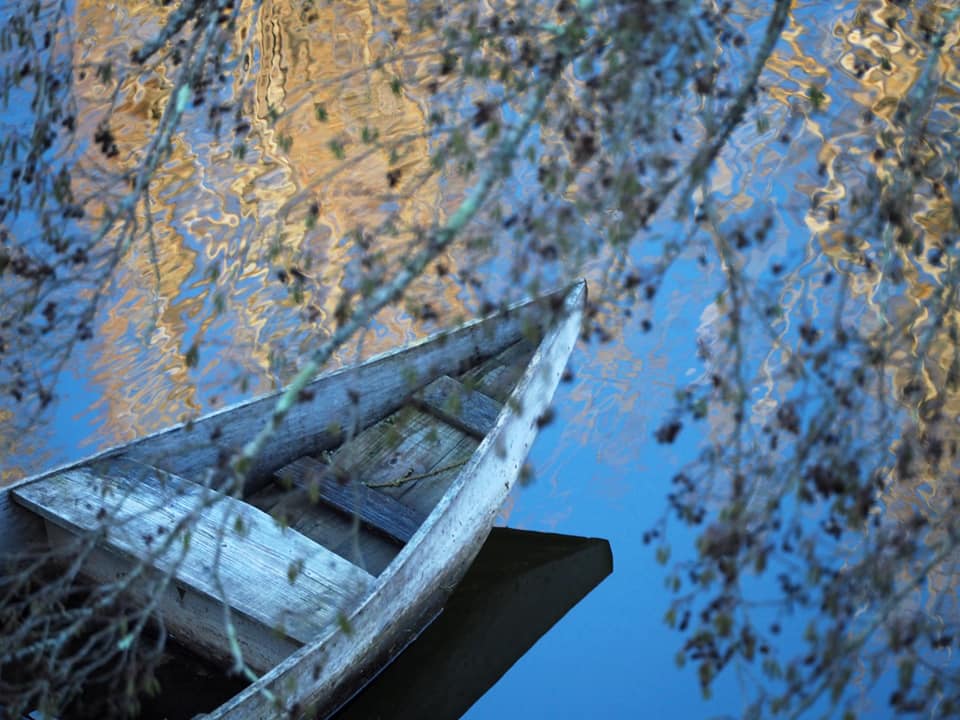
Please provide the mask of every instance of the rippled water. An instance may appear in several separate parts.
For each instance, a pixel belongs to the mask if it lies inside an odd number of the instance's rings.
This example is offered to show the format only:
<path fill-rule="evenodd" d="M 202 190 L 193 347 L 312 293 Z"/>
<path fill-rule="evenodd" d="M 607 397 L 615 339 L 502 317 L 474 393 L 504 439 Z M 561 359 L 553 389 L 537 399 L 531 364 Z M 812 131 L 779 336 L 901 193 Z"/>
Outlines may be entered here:
<path fill-rule="evenodd" d="M 452 207 L 464 191 L 456 178 L 433 175 L 424 133 L 430 109 L 428 97 L 392 91 L 390 72 L 359 72 L 389 41 L 410 49 L 430 40 L 406 24 L 404 7 L 352 2 L 317 5 L 279 1 L 263 4 L 257 21 L 237 29 L 242 52 L 235 59 L 254 80 L 250 97 L 228 98 L 250 107 L 249 124 L 225 115 L 218 133 L 201 122 L 186 125 L 151 190 L 153 237 L 124 256 L 92 342 L 84 344 L 67 371 L 54 421 L 47 433 L 22 444 L 8 476 L 120 442 L 282 382 L 293 373 L 304 352 L 331 331 L 338 294 L 359 276 L 348 230 L 398 211 L 410 226 Z M 722 269 L 701 270 L 693 256 L 682 259 L 659 295 L 652 333 L 628 319 L 611 343 L 580 346 L 573 359 L 577 380 L 558 395 L 558 422 L 545 430 L 533 453 L 538 479 L 513 494 L 502 517 L 515 526 L 611 538 L 616 572 L 532 651 L 472 712 L 472 717 L 700 716 L 739 709 L 739 681 L 731 677 L 711 704 L 700 703 L 694 673 L 668 670 L 679 640 L 660 623 L 668 601 L 657 565 L 639 537 L 661 511 L 671 470 L 696 453 L 695 437 L 666 448 L 652 443 L 651 434 L 671 404 L 675 386 L 700 381 L 705 370 L 696 355 L 697 342 L 715 343 L 726 322 L 715 301 Z M 797 2 L 787 31 L 764 75 L 765 92 L 719 161 L 713 177 L 721 226 L 731 229 L 739 218 L 769 214 L 774 221 L 771 239 L 748 258 L 758 268 L 778 261 L 803 268 L 822 267 L 850 253 L 827 220 L 831 207 L 844 199 L 857 164 L 870 156 L 899 101 L 920 75 L 923 60 L 910 36 L 886 22 L 907 12 L 892 2 Z M 78 3 L 77 61 L 92 63 L 122 57 L 159 25 L 164 10 L 153 3 L 105 5 L 84 1 Z M 149 84 L 127 83 L 118 97 L 113 127 L 121 152 L 110 172 L 120 170 L 151 135 L 170 88 L 157 77 Z M 413 293 L 431 298 L 442 324 L 471 315 L 479 298 L 454 272 L 474 259 L 456 250 L 445 260 L 451 273 L 419 282 Z M 397 344 L 429 330 L 400 309 L 383 312 L 360 346 L 343 349 L 335 365 Z M 350 155 L 345 169 L 330 144 L 365 133 L 402 141 L 403 172 L 392 198 L 383 199 L 383 184 L 391 159 L 376 147 Z M 814 273 L 800 271 L 783 282 L 784 337 L 805 318 L 834 310 L 818 304 Z M 758 345 L 752 349 L 763 372 L 751 406 L 757 423 L 770 411 L 783 358 Z M 945 82 L 940 112 L 958 115 L 960 92 L 957 33 L 951 33 L 939 69 Z M 89 77 L 80 81 L 80 119 L 92 129 L 112 99 Z M 928 266 L 908 277 L 910 291 L 891 312 L 906 313 L 936 285 L 939 269 Z M 865 272 L 850 278 L 852 291 L 866 306 L 884 302 L 876 275 Z M 946 225 L 945 203 L 929 198 L 925 221 L 931 244 Z M 289 271 L 294 257 L 300 270 L 320 282 L 300 304 Z M 949 366 L 951 347 L 935 345 L 929 353 L 931 373 Z M 387 253 L 401 254 L 408 237 L 382 237 Z M 824 92 L 823 110 L 813 112 L 808 99 L 812 85 Z M 395 72 L 412 78 L 424 71 L 415 57 Z M 184 354 L 195 342 L 200 349 L 197 368 L 187 367 Z M 737 2 L 738 15 L 761 22 L 762 12 Z M 714 414 L 703 433 L 717 432 L 730 419 Z M 879 171 L 895 171 L 888 158 L 877 157 Z M 921 488 L 928 502 L 936 503 L 937 487 Z M 315 223 L 304 222 L 310 204 L 317 208 Z M 675 230 L 666 220 L 653 233 Z M 873 125 L 863 123 L 865 109 L 874 115 Z M 596 267 L 583 271 L 596 282 Z M 953 395 L 943 402 L 960 409 Z"/>

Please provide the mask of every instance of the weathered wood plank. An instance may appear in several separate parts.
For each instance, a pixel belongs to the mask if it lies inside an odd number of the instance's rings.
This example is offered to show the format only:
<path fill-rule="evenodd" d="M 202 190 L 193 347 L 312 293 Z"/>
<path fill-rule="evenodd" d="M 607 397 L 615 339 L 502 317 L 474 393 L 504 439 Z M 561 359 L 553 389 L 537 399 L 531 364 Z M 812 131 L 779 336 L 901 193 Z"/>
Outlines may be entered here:
<path fill-rule="evenodd" d="M 403 546 L 375 531 L 368 528 L 358 521 L 330 508 L 308 502 L 307 510 L 294 527 L 303 534 L 325 545 L 339 555 L 374 575 L 379 575 L 397 555 Z"/>
<path fill-rule="evenodd" d="M 173 475 L 126 460 L 112 460 L 73 470 L 17 488 L 13 494 L 18 502 L 70 534 L 109 531 L 102 542 L 112 559 L 99 573 L 107 577 L 121 565 L 130 566 L 130 560 L 146 561 L 162 573 L 171 573 L 177 586 L 216 603 L 226 602 L 237 615 L 249 620 L 240 630 L 256 625 L 289 641 L 275 646 L 276 652 L 290 652 L 290 647 L 313 640 L 354 604 L 373 583 L 373 577 L 293 530 L 280 528 L 269 516 L 249 505 Z M 229 645 L 222 626 L 213 626 L 210 635 L 195 641 L 205 649 L 215 648 L 216 655 L 229 655 Z M 284 658 L 273 651 L 252 650 L 257 668 L 263 671 Z M 190 616 L 173 618 L 187 627 L 168 626 L 174 634 L 195 632 Z M 264 632 L 251 639 L 261 642 Z M 62 532 L 51 535 L 64 541 Z M 106 564 L 104 553 L 98 559 Z"/>
<path fill-rule="evenodd" d="M 472 436 L 461 433 L 458 441 L 448 452 L 435 460 L 429 470 L 416 480 L 407 482 L 398 489 L 397 497 L 407 505 L 421 512 L 430 513 L 465 466 L 480 443 Z"/>
<path fill-rule="evenodd" d="M 148 569 L 125 592 L 132 606 L 141 607 L 153 602 L 167 630 L 179 643 L 216 664 L 229 668 L 235 659 L 224 641 L 224 606 L 219 600 L 192 590 L 189 586 L 161 571 Z M 231 619 L 236 632 L 237 642 L 244 660 L 249 666 L 262 672 L 270 668 L 278 658 L 285 658 L 303 644 L 239 612 L 231 612 Z M 84 572 L 90 580 L 105 586 L 128 577 L 134 567 L 131 559 L 109 550 L 96 548 L 85 559 Z M 75 534 L 47 521 L 47 532 L 51 544 L 57 547 L 73 547 L 78 539 Z"/>
<path fill-rule="evenodd" d="M 429 512 L 437 503 L 479 445 L 474 435 L 449 433 L 445 424 L 440 431 L 451 439 L 458 438 L 443 455 L 435 458 L 432 466 L 424 473 L 425 477 L 405 484 L 398 490 L 397 496 L 406 504 L 423 512 Z M 460 376 L 465 382 L 464 386 L 506 402 L 537 348 L 524 338 L 510 346 L 497 355 L 466 371 Z"/>
<path fill-rule="evenodd" d="M 523 339 L 511 345 L 498 354 L 463 372 L 458 378 L 468 388 L 479 391 L 501 403 L 505 403 L 528 365 L 537 347 L 527 340 Z"/>
<path fill-rule="evenodd" d="M 428 515 L 462 469 L 478 444 L 475 438 L 425 412 L 411 407 L 401 410 L 398 417 L 391 417 L 372 427 L 332 454 L 332 461 L 341 472 L 399 500 L 424 516 Z"/>
<path fill-rule="evenodd" d="M 248 502 L 268 512 L 277 522 L 294 529 L 373 575 L 377 575 L 384 570 L 401 549 L 396 542 L 331 508 L 315 501 L 308 490 L 297 486 L 283 487 L 288 484 L 278 480 L 248 498 Z"/>
<path fill-rule="evenodd" d="M 424 478 L 403 485 L 398 495 L 407 505 L 428 513 L 436 504 L 479 444 L 475 436 L 463 434 L 447 452 L 436 459 Z M 463 387 L 481 388 L 484 396 L 491 396 L 506 402 L 537 348 L 525 339 L 515 343 L 497 355 L 464 372 L 460 377 L 470 384 Z"/>
<path fill-rule="evenodd" d="M 283 525 L 293 526 L 297 516 L 282 508 L 282 503 L 294 489 L 274 481 L 245 498 L 246 502 L 268 514 Z"/>
<path fill-rule="evenodd" d="M 318 498 L 349 516 L 356 515 L 365 523 L 403 544 L 409 540 L 420 526 L 424 516 L 388 495 L 369 488 L 360 482 L 343 484 L 335 478 L 329 466 L 311 457 L 303 457 L 277 471 L 277 476 L 282 480 L 296 484 L 317 494 Z"/>
<path fill-rule="evenodd" d="M 330 455 L 330 464 L 343 476 L 360 481 L 370 486 L 382 486 L 382 491 L 395 497 L 401 494 L 408 478 L 430 472 L 439 459 L 447 455 L 466 434 L 429 414 L 410 405 L 359 434 Z"/>
<path fill-rule="evenodd" d="M 306 489 L 278 479 L 256 493 L 248 497 L 246 501 L 267 512 L 280 524 L 294 529 L 373 575 L 377 575 L 385 569 L 400 550 L 400 546 L 394 541 L 324 504 L 317 502 L 315 497 Z"/>
<path fill-rule="evenodd" d="M 440 419 L 481 440 L 493 427 L 503 406 L 479 391 L 470 390 L 457 380 L 445 375 L 432 382 L 414 397 L 417 404 Z"/>

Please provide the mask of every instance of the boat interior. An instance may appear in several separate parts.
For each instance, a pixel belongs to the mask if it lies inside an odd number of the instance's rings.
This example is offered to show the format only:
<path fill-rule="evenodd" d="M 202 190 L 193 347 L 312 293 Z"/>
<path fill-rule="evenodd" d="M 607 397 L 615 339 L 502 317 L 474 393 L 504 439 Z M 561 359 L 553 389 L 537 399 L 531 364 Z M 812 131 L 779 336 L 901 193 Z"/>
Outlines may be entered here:
<path fill-rule="evenodd" d="M 403 407 L 345 441 L 337 448 L 317 456 L 304 455 L 278 470 L 270 483 L 246 499 L 249 503 L 376 577 L 380 574 L 417 530 L 490 429 L 535 350 L 534 344 L 522 339 L 500 353 L 455 376 L 442 375 Z"/>

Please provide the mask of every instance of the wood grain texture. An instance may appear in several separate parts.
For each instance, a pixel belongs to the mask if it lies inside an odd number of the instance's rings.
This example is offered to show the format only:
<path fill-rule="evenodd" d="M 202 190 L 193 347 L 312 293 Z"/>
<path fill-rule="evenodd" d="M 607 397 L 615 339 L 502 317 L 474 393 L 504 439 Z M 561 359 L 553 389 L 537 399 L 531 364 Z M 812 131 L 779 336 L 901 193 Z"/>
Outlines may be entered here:
<path fill-rule="evenodd" d="M 428 385 L 414 397 L 417 404 L 435 416 L 480 440 L 492 429 L 501 410 L 501 404 L 479 391 L 470 390 L 459 381 L 444 374 Z"/>
<path fill-rule="evenodd" d="M 445 424 L 439 429 L 443 435 L 456 442 L 441 456 L 434 458 L 432 466 L 428 468 L 426 477 L 404 485 L 396 493 L 406 504 L 423 512 L 430 512 L 456 477 L 463 465 L 472 455 L 479 443 L 475 436 L 464 433 L 454 433 L 451 427 Z M 481 388 L 484 395 L 490 395 L 505 403 L 529 364 L 537 347 L 525 339 L 514 343 L 498 354 L 465 371 L 461 376 L 463 387 Z"/>
<path fill-rule="evenodd" d="M 73 470 L 15 489 L 16 500 L 67 533 L 103 532 L 105 536 L 97 561 L 105 565 L 93 573 L 105 578 L 130 561 L 146 561 L 160 572 L 172 575 L 177 586 L 216 604 L 225 602 L 239 616 L 245 619 L 244 630 L 255 624 L 262 628 L 255 639 L 259 644 L 267 632 L 289 639 L 287 643 L 273 643 L 284 655 L 254 650 L 261 671 L 282 660 L 291 648 L 316 638 L 356 603 L 373 582 L 373 577 L 293 530 L 280 528 L 270 517 L 254 507 L 178 477 L 126 460 L 113 460 L 94 467 Z M 203 647 L 218 646 L 217 655 L 230 654 L 222 622 L 208 629 L 215 634 L 196 643 Z M 186 616 L 187 628 L 168 624 L 174 635 L 195 634 L 194 620 Z M 174 539 L 164 553 L 158 550 L 169 537 Z M 63 534 L 53 534 L 62 542 Z"/>
<path fill-rule="evenodd" d="M 336 510 L 310 503 L 310 507 L 295 527 L 308 537 L 322 543 L 341 556 L 374 575 L 379 575 L 397 555 L 401 547 L 396 541 L 389 539 L 380 533 L 366 527 L 355 518 L 346 516 Z"/>
<path fill-rule="evenodd" d="M 180 644 L 221 667 L 231 667 L 235 661 L 232 652 L 224 640 L 225 617 L 223 604 L 215 598 L 193 591 L 189 586 L 160 571 L 147 568 L 125 594 L 130 603 L 138 607 L 144 607 L 149 603 L 156 602 L 156 613 L 163 619 L 164 627 Z M 260 672 L 265 671 L 302 646 L 300 642 L 240 613 L 231 612 L 231 621 L 235 627 L 238 645 L 246 664 Z M 135 566 L 130 557 L 97 547 L 87 558 L 83 569 L 85 576 L 94 582 L 105 585 L 127 578 Z M 48 521 L 47 530 L 51 544 L 61 547 L 75 547 L 77 535 Z"/>
<path fill-rule="evenodd" d="M 397 489 L 397 497 L 406 504 L 425 514 L 430 513 L 462 470 L 479 445 L 479 443 L 473 436 L 461 433 L 458 441 L 443 455 L 436 458 L 424 476 Z"/>
<path fill-rule="evenodd" d="M 366 527 L 357 520 L 327 506 L 316 502 L 307 489 L 295 486 L 286 488 L 279 482 L 271 484 L 248 499 L 250 503 L 263 509 L 279 522 L 294 529 L 373 575 L 379 575 L 398 554 L 400 547 L 396 542 Z"/>
<path fill-rule="evenodd" d="M 399 496 L 407 478 L 428 472 L 434 468 L 439 459 L 444 457 L 466 436 L 463 432 L 412 406 L 408 406 L 363 432 L 330 454 L 330 462 L 340 475 L 371 485 L 397 485 L 382 488 L 385 493 Z"/>
<path fill-rule="evenodd" d="M 400 500 L 424 517 L 429 514 L 478 444 L 477 440 L 458 429 L 411 405 L 369 428 L 331 454 L 331 461 L 342 474 L 359 482 L 377 486 L 377 490 Z M 445 473 L 437 470 L 448 465 L 457 465 Z"/>
<path fill-rule="evenodd" d="M 549 325 L 531 362 L 511 396 L 509 406 L 416 534 L 378 579 L 374 590 L 349 618 L 351 634 L 333 631 L 299 650 L 258 681 L 209 715 L 209 719 L 256 720 L 281 716 L 327 716 L 349 697 L 376 667 L 399 652 L 449 594 L 481 546 L 506 495 L 511 488 L 538 429 L 538 419 L 549 404 L 567 360 L 579 334 L 587 288 L 582 281 L 569 288 L 556 314 L 539 313 Z M 263 690 L 269 690 L 282 697 L 285 707 L 279 710 L 264 698 Z M 555 297 L 548 302 L 555 307 Z"/>
<path fill-rule="evenodd" d="M 367 487 L 361 482 L 341 483 L 334 476 L 329 466 L 311 457 L 303 457 L 277 471 L 277 476 L 282 480 L 307 488 L 317 493 L 319 501 L 325 502 L 349 516 L 358 516 L 361 521 L 403 544 L 409 540 L 419 527 L 424 517 L 399 501 L 383 493 Z"/>
<path fill-rule="evenodd" d="M 407 504 L 423 512 L 432 510 L 460 471 L 463 465 L 471 456 L 479 444 L 475 436 L 464 433 L 453 434 L 449 426 L 444 425 L 441 431 L 452 439 L 459 438 L 443 456 L 436 457 L 426 477 L 402 486 L 396 494 Z M 506 402 L 537 348 L 525 340 L 519 340 L 497 355 L 486 360 L 461 374 L 464 387 L 482 388 L 484 396 L 489 394 Z"/>
<path fill-rule="evenodd" d="M 481 392 L 502 404 L 506 402 L 529 363 L 537 346 L 524 339 L 509 346 L 498 354 L 463 372 L 458 378 L 468 388 Z"/>

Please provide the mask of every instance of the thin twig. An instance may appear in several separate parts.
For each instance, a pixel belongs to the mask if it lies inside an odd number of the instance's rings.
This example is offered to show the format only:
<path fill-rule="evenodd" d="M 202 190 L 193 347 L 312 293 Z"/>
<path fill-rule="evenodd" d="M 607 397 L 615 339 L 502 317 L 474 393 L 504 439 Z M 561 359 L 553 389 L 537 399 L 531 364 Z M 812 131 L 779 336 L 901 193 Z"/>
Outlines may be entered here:
<path fill-rule="evenodd" d="M 469 461 L 465 460 L 459 462 L 450 464 L 424 473 L 409 475 L 393 480 L 374 483 L 370 482 L 362 482 L 367 488 L 374 488 L 400 487 L 406 484 L 437 475 L 461 467 Z"/>

